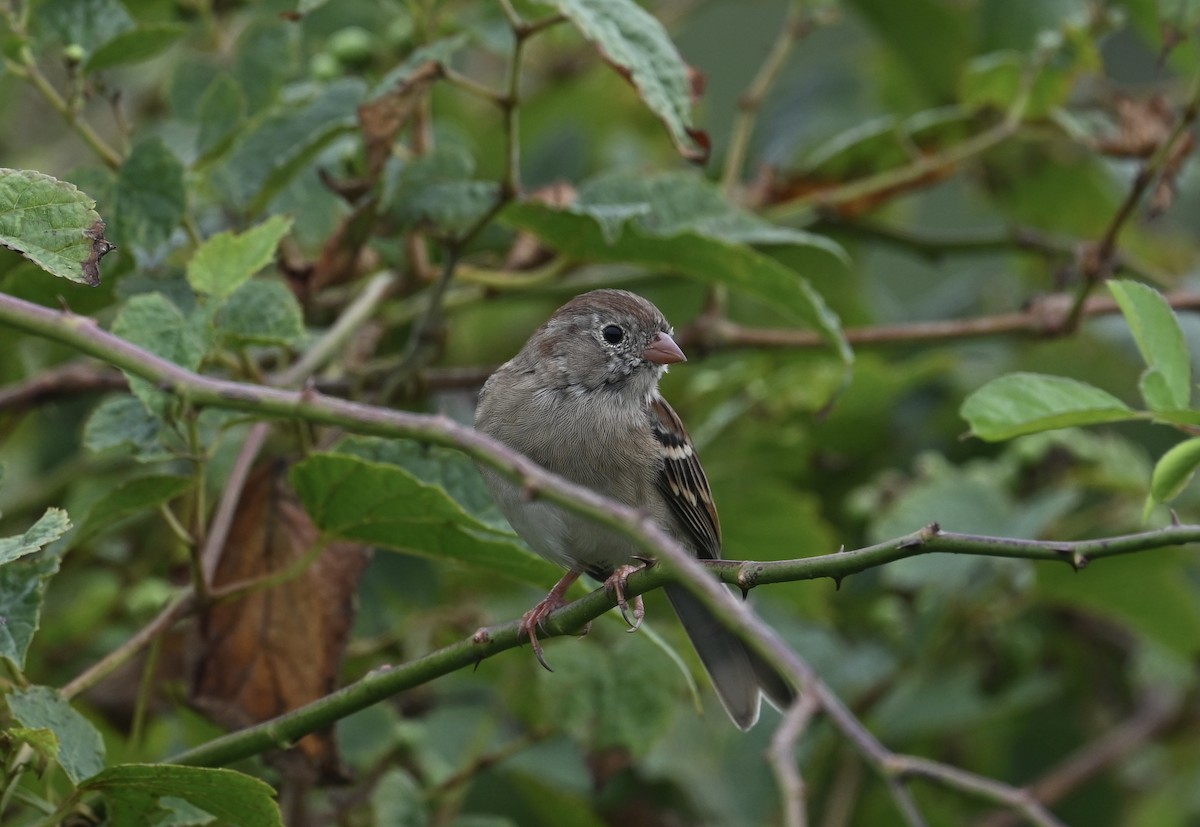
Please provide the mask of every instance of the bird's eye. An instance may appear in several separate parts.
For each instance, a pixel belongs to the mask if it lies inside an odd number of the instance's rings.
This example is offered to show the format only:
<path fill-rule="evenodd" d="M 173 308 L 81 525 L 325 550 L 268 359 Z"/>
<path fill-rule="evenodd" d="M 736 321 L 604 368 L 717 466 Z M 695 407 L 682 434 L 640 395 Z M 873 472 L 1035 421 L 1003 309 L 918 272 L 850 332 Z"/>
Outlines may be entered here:
<path fill-rule="evenodd" d="M 604 327 L 602 331 L 602 335 L 606 342 L 614 345 L 620 343 L 624 337 L 624 332 L 620 326 L 610 324 Z"/>

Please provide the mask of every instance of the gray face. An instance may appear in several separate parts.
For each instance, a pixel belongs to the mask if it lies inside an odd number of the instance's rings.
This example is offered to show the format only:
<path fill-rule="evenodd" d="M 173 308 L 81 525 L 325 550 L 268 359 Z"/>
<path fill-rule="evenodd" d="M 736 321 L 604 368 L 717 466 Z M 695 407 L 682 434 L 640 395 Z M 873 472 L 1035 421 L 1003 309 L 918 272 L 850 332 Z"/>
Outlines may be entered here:
<path fill-rule="evenodd" d="M 609 391 L 628 394 L 637 400 L 653 391 L 666 367 L 648 361 L 643 354 L 661 333 L 671 334 L 671 327 L 653 304 L 633 294 L 617 290 L 598 290 L 579 296 L 566 305 L 543 329 L 566 334 L 554 337 L 553 353 L 545 335 L 537 337 L 544 351 L 538 356 L 555 366 L 563 389 Z M 603 296 L 603 304 L 596 301 Z"/>

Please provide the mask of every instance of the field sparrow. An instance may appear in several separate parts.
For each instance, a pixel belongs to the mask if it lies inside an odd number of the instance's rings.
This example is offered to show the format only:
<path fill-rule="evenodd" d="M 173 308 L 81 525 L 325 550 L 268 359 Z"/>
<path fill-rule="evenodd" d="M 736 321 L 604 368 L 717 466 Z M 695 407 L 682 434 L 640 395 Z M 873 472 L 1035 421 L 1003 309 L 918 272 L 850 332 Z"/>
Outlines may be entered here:
<path fill-rule="evenodd" d="M 668 365 L 686 361 L 663 314 L 650 302 L 627 291 L 604 289 L 577 296 L 554 313 L 514 358 L 499 368 L 484 385 L 476 412 L 475 427 L 555 473 L 634 508 L 644 509 L 699 559 L 719 559 L 721 540 L 718 517 L 705 474 L 681 419 L 659 393 L 658 384 Z M 539 660 L 545 665 L 537 635 L 538 626 L 550 612 L 564 604 L 566 590 L 583 572 L 608 582 L 626 612 L 622 586 L 640 551 L 630 540 L 556 505 L 524 496 L 520 487 L 489 468 L 480 468 L 493 497 L 517 533 L 540 555 L 570 570 L 548 595 L 521 622 Z M 722 704 L 736 725 L 747 730 L 758 718 L 761 694 L 780 707 L 788 705 L 793 692 L 777 672 L 751 651 L 682 585 L 670 584 L 664 589 L 710 676 Z M 637 600 L 631 628 L 641 621 L 641 604 Z"/>

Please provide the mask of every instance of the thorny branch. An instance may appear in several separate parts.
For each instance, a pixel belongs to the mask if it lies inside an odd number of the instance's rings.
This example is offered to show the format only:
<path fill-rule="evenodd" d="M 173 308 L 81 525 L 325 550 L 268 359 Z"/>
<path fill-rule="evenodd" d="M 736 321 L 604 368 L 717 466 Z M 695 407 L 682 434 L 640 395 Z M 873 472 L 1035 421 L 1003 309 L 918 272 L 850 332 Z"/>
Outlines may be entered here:
<path fill-rule="evenodd" d="M 413 439 L 458 450 L 521 483 L 530 492 L 629 537 L 645 553 L 666 563 L 631 576 L 626 594 L 630 597 L 674 579 L 684 582 L 725 623 L 809 696 L 831 723 L 884 778 L 908 824 L 924 823 L 905 785 L 909 776 L 925 777 L 1017 810 L 1039 826 L 1059 823 L 1023 790 L 935 762 L 898 755 L 887 749 L 818 677 L 814 670 L 744 603 L 737 602 L 710 572 L 745 589 L 766 583 L 820 577 L 841 577 L 894 560 L 925 553 L 946 552 L 1059 560 L 1080 569 L 1093 559 L 1200 540 L 1200 526 L 1175 525 L 1141 534 L 1072 543 L 1016 540 L 943 532 L 935 525 L 890 542 L 850 552 L 772 563 L 719 562 L 706 568 L 648 516 L 554 475 L 486 436 L 442 417 L 376 408 L 318 395 L 220 380 L 193 373 L 100 329 L 92 320 L 0 294 L 0 324 L 63 343 L 122 368 L 197 407 L 211 406 L 250 412 L 266 418 L 297 418 L 372 435 Z M 398 667 L 379 671 L 312 704 L 265 723 L 225 736 L 175 757 L 176 761 L 207 765 L 224 764 L 287 743 L 391 695 L 520 644 L 518 623 L 479 630 L 473 637 Z M 610 597 L 602 589 L 553 613 L 547 622 L 546 637 L 573 630 L 611 607 Z"/>

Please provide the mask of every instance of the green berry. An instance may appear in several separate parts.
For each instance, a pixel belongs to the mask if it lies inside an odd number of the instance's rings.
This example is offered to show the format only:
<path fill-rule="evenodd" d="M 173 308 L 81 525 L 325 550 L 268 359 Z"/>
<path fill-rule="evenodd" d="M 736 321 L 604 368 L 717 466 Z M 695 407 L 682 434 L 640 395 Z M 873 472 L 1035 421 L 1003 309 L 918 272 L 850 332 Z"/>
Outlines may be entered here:
<path fill-rule="evenodd" d="M 361 66 L 367 63 L 372 59 L 375 49 L 375 38 L 371 33 L 360 27 L 352 26 L 341 29 L 330 36 L 328 43 L 328 50 L 343 66 Z"/>

